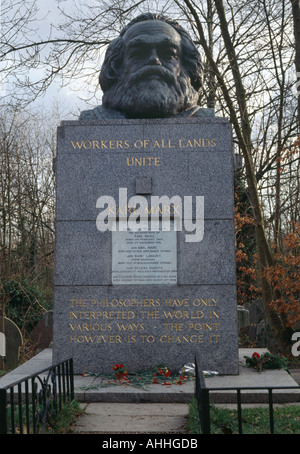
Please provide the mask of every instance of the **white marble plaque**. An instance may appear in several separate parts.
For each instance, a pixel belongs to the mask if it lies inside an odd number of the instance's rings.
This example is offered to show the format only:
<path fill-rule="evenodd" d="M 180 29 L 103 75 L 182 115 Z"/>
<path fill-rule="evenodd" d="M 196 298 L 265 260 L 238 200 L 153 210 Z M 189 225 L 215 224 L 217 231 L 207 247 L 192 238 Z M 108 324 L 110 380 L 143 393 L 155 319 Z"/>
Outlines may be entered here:
<path fill-rule="evenodd" d="M 129 231 L 112 231 L 112 284 L 116 285 L 137 284 L 135 285 L 148 284 L 152 285 L 163 284 L 177 284 L 177 232 L 173 230 L 169 231 Z"/>

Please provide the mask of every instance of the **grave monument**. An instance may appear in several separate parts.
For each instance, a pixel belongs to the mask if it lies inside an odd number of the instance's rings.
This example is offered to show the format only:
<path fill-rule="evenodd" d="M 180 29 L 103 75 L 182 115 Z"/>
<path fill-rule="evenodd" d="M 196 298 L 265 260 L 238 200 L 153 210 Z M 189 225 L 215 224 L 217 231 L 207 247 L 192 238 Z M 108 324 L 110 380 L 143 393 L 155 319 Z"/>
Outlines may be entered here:
<path fill-rule="evenodd" d="M 200 56 L 188 34 L 176 22 L 159 15 L 145 14 L 134 19 L 108 47 L 100 76 L 100 83 L 103 93 L 102 105 L 81 113 L 79 121 L 64 121 L 58 128 L 56 167 L 57 196 L 53 344 L 54 362 L 73 356 L 75 373 L 92 372 L 107 373 L 117 363 L 124 363 L 131 372 L 149 369 L 159 364 L 165 364 L 176 373 L 187 362 L 194 362 L 195 352 L 199 352 L 204 369 L 217 371 L 221 374 L 238 374 L 237 311 L 235 265 L 234 200 L 233 188 L 234 166 L 230 123 L 224 118 L 215 118 L 212 110 L 200 108 L 197 104 L 203 76 Z"/>
<path fill-rule="evenodd" d="M 8 318 L 4 316 L 3 312 L 0 311 L 0 357 L 1 369 L 8 371 L 15 369 L 18 365 L 20 357 L 20 350 L 23 344 L 23 337 L 21 332 L 17 325 L 13 321 Z"/>

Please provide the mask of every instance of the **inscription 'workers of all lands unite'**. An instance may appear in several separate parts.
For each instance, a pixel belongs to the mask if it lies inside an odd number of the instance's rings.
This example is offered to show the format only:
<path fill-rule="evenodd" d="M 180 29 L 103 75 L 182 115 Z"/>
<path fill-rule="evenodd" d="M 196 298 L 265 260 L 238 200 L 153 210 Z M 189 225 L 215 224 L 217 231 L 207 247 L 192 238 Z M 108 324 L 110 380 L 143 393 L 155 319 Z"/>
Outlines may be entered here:
<path fill-rule="evenodd" d="M 132 299 L 124 299 L 100 300 L 74 299 L 70 300 L 71 309 L 69 314 L 70 343 L 133 343 L 137 342 L 150 343 L 157 341 L 161 343 L 202 343 L 206 341 L 210 343 L 218 343 L 220 337 L 218 333 L 220 325 L 218 309 L 214 309 L 218 304 L 218 299 L 210 298 L 196 298 L 191 301 L 187 298 L 179 299 L 167 299 L 163 300 L 147 298 L 142 300 Z M 145 324 L 149 325 L 150 321 L 154 330 L 159 329 L 159 335 L 146 333 L 146 328 Z M 140 309 L 137 316 L 135 311 L 138 307 Z"/>
<path fill-rule="evenodd" d="M 162 150 L 204 150 L 216 147 L 216 138 L 193 138 L 191 139 L 179 139 L 177 141 L 170 139 L 153 140 L 147 139 L 138 139 L 133 141 L 132 143 L 128 140 L 87 140 L 75 141 L 71 140 L 71 144 L 74 149 L 80 151 L 108 151 L 113 150 L 130 152 L 143 151 L 149 151 L 153 150 L 155 152 Z M 161 156 L 131 156 L 126 158 L 126 163 L 128 167 L 161 167 Z"/>
<path fill-rule="evenodd" d="M 137 150 L 154 149 L 152 150 L 163 149 L 185 149 L 214 148 L 216 145 L 216 138 L 192 138 L 190 139 L 179 139 L 175 141 L 171 139 L 149 140 L 151 139 L 137 139 L 132 142 L 128 140 L 87 140 L 76 141 L 72 140 L 70 141 L 73 149 L 82 150 L 100 150 L 104 151 L 113 150 L 127 150 L 132 149 Z"/>

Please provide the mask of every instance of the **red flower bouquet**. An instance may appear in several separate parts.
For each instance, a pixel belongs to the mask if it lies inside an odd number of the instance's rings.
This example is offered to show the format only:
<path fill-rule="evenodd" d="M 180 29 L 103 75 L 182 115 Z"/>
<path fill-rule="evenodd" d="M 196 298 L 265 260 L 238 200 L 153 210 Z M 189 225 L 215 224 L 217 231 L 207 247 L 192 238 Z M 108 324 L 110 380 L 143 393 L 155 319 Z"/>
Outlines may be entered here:
<path fill-rule="evenodd" d="M 115 364 L 115 366 L 113 368 L 115 375 L 117 379 L 120 379 L 128 375 L 128 371 L 125 365 L 121 364 Z"/>

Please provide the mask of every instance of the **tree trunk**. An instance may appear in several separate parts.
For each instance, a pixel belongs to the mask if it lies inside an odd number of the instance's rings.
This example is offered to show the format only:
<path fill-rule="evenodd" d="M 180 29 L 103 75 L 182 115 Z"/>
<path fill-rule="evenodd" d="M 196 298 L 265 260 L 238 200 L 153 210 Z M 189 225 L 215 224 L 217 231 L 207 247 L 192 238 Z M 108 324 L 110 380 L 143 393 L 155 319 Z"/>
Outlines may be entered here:
<path fill-rule="evenodd" d="M 300 0 L 291 0 L 292 5 L 293 19 L 294 30 L 295 42 L 295 52 L 296 50 L 295 56 L 296 78 L 300 79 Z M 299 81 L 299 85 L 297 89 L 298 109 L 298 135 L 300 132 L 300 80 Z"/>
<path fill-rule="evenodd" d="M 208 82 L 208 86 L 207 107 L 210 108 L 215 108 L 215 76 L 213 71 L 209 63 L 207 64 Z M 207 0 L 207 6 L 208 14 L 207 12 L 208 28 L 208 33 L 209 49 L 212 56 L 213 56 L 213 13 L 212 0 Z"/>

